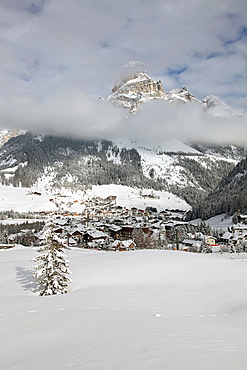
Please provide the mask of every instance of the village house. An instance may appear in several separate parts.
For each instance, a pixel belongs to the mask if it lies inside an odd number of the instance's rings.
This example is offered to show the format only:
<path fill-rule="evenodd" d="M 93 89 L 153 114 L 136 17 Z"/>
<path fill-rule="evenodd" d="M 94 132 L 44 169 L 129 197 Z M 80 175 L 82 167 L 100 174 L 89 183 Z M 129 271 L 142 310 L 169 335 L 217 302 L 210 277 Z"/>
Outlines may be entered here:
<path fill-rule="evenodd" d="M 111 245 L 109 249 L 111 250 L 120 251 L 127 251 L 133 249 L 135 249 L 136 245 L 133 240 L 129 239 L 130 240 L 114 240 L 114 241 Z"/>
<path fill-rule="evenodd" d="M 216 244 L 216 238 L 212 236 L 206 236 L 205 238 L 205 242 L 210 246 L 212 246 Z"/>
<path fill-rule="evenodd" d="M 84 234 L 83 239 L 86 244 L 89 242 L 90 242 L 101 239 L 104 240 L 106 240 L 108 237 L 109 236 L 105 233 L 96 229 L 92 228 L 93 229 L 88 229 Z"/>
<path fill-rule="evenodd" d="M 185 239 L 184 239 L 182 243 L 182 249 L 183 251 L 194 252 L 198 252 L 200 251 L 202 242 L 197 240 Z"/>

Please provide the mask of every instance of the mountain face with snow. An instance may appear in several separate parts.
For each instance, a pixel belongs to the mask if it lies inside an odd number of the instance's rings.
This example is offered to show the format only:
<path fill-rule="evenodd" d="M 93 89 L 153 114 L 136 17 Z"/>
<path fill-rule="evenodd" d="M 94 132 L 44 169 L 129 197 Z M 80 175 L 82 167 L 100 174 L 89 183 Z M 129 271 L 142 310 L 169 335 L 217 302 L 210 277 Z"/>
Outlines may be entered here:
<path fill-rule="evenodd" d="M 6 185 L 29 187 L 39 183 L 45 179 L 48 187 L 58 189 L 62 187 L 72 190 L 78 190 L 92 185 L 119 184 L 140 188 L 152 188 L 156 190 L 165 190 L 177 195 L 186 200 L 190 205 L 195 205 L 215 189 L 223 178 L 225 178 L 238 162 L 247 155 L 247 147 L 240 147 L 232 145 L 218 146 L 199 144 L 187 144 L 176 141 L 163 141 L 162 145 L 155 147 L 128 140 L 115 142 L 108 140 L 75 140 L 58 137 L 34 135 L 26 133 L 14 135 L 0 150 L 0 181 Z M 155 81 L 150 78 L 141 63 L 132 62 L 125 66 L 120 77 L 116 82 L 111 95 L 107 98 L 114 104 L 125 109 L 129 114 L 138 112 L 142 105 L 150 101 L 162 99 L 172 104 L 199 104 L 205 112 L 215 115 L 235 115 L 230 109 L 216 97 L 211 95 L 200 101 L 184 87 L 165 92 L 161 81 Z M 7 140 L 7 129 L 1 135 Z"/>
<path fill-rule="evenodd" d="M 219 97 L 212 95 L 207 95 L 201 102 L 202 106 L 205 111 L 207 111 L 216 117 L 227 117 L 231 116 L 234 117 L 238 116 L 241 117 L 241 114 L 235 112 L 228 106 L 223 102 L 221 101 Z"/>
<path fill-rule="evenodd" d="M 183 104 L 194 101 L 194 102 L 201 103 L 197 98 L 188 91 L 187 87 L 183 87 L 180 89 L 174 89 L 169 92 L 165 93 L 163 86 L 161 81 L 154 81 L 148 76 L 146 72 L 140 72 L 119 86 L 114 86 L 112 93 L 107 99 L 109 100 L 118 106 L 128 109 L 130 113 L 136 113 L 142 104 L 152 100 L 163 99 L 171 103 Z"/>
<path fill-rule="evenodd" d="M 220 181 L 234 166 L 238 161 L 213 154 L 204 154 L 188 145 L 177 142 L 170 142 L 164 143 L 163 147 L 144 147 L 135 142 L 115 142 L 104 140 L 75 140 L 49 136 L 36 136 L 29 133 L 11 139 L 0 150 L 0 178 L 2 183 L 6 185 L 29 187 L 37 184 L 41 181 L 46 181 L 47 187 L 60 190 L 62 186 L 72 191 L 81 190 L 92 185 L 119 184 L 140 188 L 152 188 L 156 190 L 166 190 L 183 198 L 190 204 L 194 204 L 200 199 L 214 189 Z"/>
<path fill-rule="evenodd" d="M 139 73 L 123 83 L 122 85 L 118 86 L 114 86 L 112 93 L 107 99 L 119 106 L 129 109 L 130 113 L 135 113 L 138 109 L 140 105 L 150 100 L 164 98 L 164 91 L 163 86 L 161 81 L 154 81 L 148 76 L 146 72 L 139 72 Z"/>

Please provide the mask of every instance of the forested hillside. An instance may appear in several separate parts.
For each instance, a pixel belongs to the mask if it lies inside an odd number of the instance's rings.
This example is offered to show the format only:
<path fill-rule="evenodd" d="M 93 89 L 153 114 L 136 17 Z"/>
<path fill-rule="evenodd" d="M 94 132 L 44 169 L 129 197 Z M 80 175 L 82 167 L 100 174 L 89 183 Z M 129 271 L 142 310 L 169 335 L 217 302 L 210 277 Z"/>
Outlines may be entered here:
<path fill-rule="evenodd" d="M 140 156 L 136 149 L 116 148 L 112 142 L 105 140 L 96 141 L 67 139 L 51 136 L 35 136 L 30 133 L 25 134 L 12 139 L 1 148 L 0 153 L 0 161 L 1 179 L 3 184 L 8 185 L 28 187 L 32 186 L 39 178 L 45 175 L 52 177 L 52 186 L 57 187 L 64 186 L 68 188 L 72 188 L 77 189 L 81 186 L 99 185 L 103 184 L 118 183 L 125 185 L 142 187 L 143 186 L 161 189 L 163 185 L 145 177 L 142 172 Z M 109 152 L 117 157 L 119 163 L 114 163 L 108 159 Z"/>
<path fill-rule="evenodd" d="M 234 214 L 236 212 L 247 213 L 247 157 L 238 163 L 232 171 L 227 176 L 222 179 L 214 191 L 210 193 L 207 197 L 196 206 L 194 207 L 190 216 L 192 219 L 200 217 L 204 219 L 207 219 L 217 214 L 226 213 L 230 215 Z"/>

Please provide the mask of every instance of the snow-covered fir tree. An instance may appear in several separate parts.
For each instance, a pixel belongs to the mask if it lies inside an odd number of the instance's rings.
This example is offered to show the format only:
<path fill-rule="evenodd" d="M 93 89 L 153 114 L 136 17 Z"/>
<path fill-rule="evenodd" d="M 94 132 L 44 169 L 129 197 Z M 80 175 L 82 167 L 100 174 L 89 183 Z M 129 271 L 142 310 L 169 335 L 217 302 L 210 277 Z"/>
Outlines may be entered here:
<path fill-rule="evenodd" d="M 68 286 L 72 280 L 67 276 L 71 273 L 69 267 L 69 262 L 66 258 L 66 251 L 68 248 L 62 240 L 58 237 L 54 231 L 54 220 L 51 216 L 45 225 L 42 242 L 42 246 L 38 249 L 39 255 L 33 260 L 38 263 L 35 267 L 35 271 L 34 275 L 37 285 L 37 289 L 40 293 L 41 296 L 45 295 L 64 294 L 68 292 Z"/>

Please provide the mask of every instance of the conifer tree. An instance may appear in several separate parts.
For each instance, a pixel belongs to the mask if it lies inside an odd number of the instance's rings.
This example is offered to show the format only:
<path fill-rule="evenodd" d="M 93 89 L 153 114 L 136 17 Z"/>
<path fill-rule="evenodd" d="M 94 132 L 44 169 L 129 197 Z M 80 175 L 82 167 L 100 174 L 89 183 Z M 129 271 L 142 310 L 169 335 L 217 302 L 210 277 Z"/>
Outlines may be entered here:
<path fill-rule="evenodd" d="M 142 229 L 139 227 L 140 228 L 135 228 L 132 233 L 132 238 L 134 242 L 136 245 L 137 249 L 143 249 L 147 248 L 147 241 L 146 236 Z"/>
<path fill-rule="evenodd" d="M 35 267 L 35 271 L 34 275 L 37 285 L 37 290 L 39 290 L 41 296 L 46 295 L 63 294 L 67 293 L 69 284 L 72 280 L 67 276 L 71 273 L 69 269 L 69 262 L 66 258 L 65 250 L 69 248 L 62 241 L 54 232 L 54 221 L 52 217 L 45 224 L 42 242 L 42 246 L 37 250 L 40 254 L 33 260 L 38 263 Z"/>

